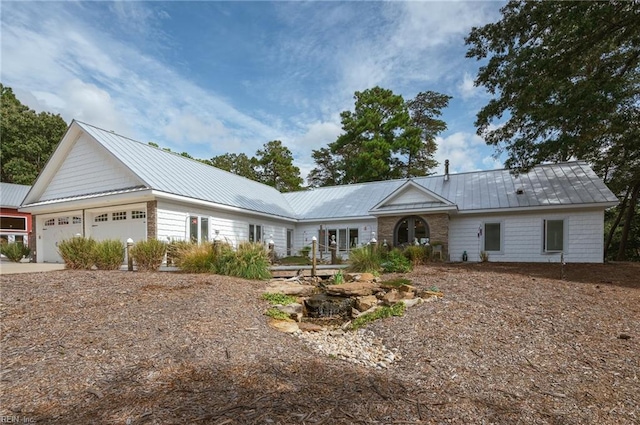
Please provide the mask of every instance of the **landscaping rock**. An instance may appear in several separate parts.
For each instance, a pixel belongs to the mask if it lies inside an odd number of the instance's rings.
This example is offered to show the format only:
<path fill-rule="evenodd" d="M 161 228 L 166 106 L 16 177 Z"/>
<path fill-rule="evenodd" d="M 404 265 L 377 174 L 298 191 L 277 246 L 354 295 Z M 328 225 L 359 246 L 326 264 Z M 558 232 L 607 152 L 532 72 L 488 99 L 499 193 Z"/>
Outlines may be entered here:
<path fill-rule="evenodd" d="M 378 300 L 376 296 L 372 295 L 368 295 L 366 296 L 361 296 L 356 298 L 356 304 L 355 302 L 356 309 L 360 311 L 361 312 L 363 312 L 378 304 Z"/>
<path fill-rule="evenodd" d="M 293 303 L 284 306 L 280 305 L 276 307 L 281 311 L 288 314 L 290 318 L 298 322 L 302 321 L 303 313 L 303 305 L 299 303 Z"/>
<path fill-rule="evenodd" d="M 300 330 L 298 325 L 295 321 L 282 320 L 270 318 L 268 321 L 268 325 L 273 328 L 279 331 L 287 333 L 294 333 Z"/>
<path fill-rule="evenodd" d="M 292 282 L 280 281 L 273 281 L 268 283 L 266 288 L 266 292 L 271 293 L 278 293 L 286 295 L 298 296 L 303 297 L 312 295 L 318 291 L 317 287 L 313 285 L 303 285 L 296 283 Z"/>
<path fill-rule="evenodd" d="M 380 291 L 380 286 L 376 283 L 368 281 L 356 281 L 338 285 L 331 285 L 326 287 L 327 294 L 345 297 L 356 296 L 368 296 Z"/>

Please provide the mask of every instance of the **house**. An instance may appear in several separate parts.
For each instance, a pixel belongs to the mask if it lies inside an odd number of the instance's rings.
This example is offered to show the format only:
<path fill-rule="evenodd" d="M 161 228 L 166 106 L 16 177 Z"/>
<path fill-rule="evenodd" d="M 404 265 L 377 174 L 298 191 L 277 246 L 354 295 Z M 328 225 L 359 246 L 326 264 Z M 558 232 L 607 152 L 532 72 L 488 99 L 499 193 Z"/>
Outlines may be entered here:
<path fill-rule="evenodd" d="M 60 241 L 78 234 L 97 239 L 114 238 L 138 241 L 153 238 L 165 241 L 177 239 L 201 242 L 222 239 L 235 246 L 242 241 L 273 242 L 279 255 L 295 254 L 318 238 L 320 255 L 327 255 L 330 242 L 335 240 L 341 256 L 347 256 L 350 250 L 374 240 L 389 246 L 423 243 L 442 244 L 445 259 L 460 261 L 465 253 L 469 261 L 479 261 L 481 252 L 487 252 L 490 261 L 531 262 L 560 261 L 561 257 L 567 262 L 603 262 L 604 210 L 617 204 L 617 198 L 583 161 L 544 165 L 516 177 L 507 170 L 472 172 L 320 188 L 302 192 L 282 193 L 271 187 L 78 121 L 73 121 L 47 164 L 26 197 L 20 211 L 35 215 L 34 243 L 37 262 L 61 262 L 56 246 Z"/>
<path fill-rule="evenodd" d="M 18 211 L 19 208 L 31 187 L 32 186 L 7 183 L 0 183 L 0 243 L 11 243 L 15 242 L 22 243 L 28 243 L 28 237 L 31 232 L 32 227 L 31 214 Z"/>

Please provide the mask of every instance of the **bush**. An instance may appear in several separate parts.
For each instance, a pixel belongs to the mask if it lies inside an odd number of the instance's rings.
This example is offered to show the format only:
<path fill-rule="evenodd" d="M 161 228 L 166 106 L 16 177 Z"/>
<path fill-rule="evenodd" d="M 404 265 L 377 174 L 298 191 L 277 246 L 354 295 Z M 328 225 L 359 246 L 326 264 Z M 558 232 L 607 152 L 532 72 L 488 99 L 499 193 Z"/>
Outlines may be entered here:
<path fill-rule="evenodd" d="M 424 246 L 410 245 L 404 249 L 403 253 L 406 258 L 410 261 L 413 267 L 427 263 L 430 257 L 430 253 L 431 247 Z"/>
<path fill-rule="evenodd" d="M 58 251 L 68 269 L 81 270 L 88 270 L 92 268 L 95 262 L 94 258 L 94 250 L 96 243 L 95 239 L 76 236 L 69 239 L 61 241 L 58 245 Z"/>
<path fill-rule="evenodd" d="M 125 249 L 124 245 L 120 240 L 114 239 L 108 239 L 96 243 L 94 247 L 93 257 L 96 267 L 100 270 L 119 270 L 125 259 Z"/>
<path fill-rule="evenodd" d="M 350 264 L 347 270 L 351 272 L 363 273 L 367 272 L 369 273 L 378 274 L 381 268 L 382 259 L 380 254 L 369 246 L 362 246 L 364 247 L 357 248 L 350 251 L 349 260 Z"/>
<path fill-rule="evenodd" d="M 139 271 L 154 271 L 158 270 L 162 263 L 167 247 L 165 243 L 156 239 L 149 239 L 151 240 L 137 242 L 130 250 L 130 255 L 136 264 Z"/>
<path fill-rule="evenodd" d="M 221 245 L 216 255 L 215 266 L 214 271 L 219 274 L 239 277 L 247 279 L 267 279 L 271 277 L 268 253 L 260 243 L 256 243 L 244 242 L 239 245 L 237 251 L 234 251 L 232 247 L 228 245 Z"/>
<path fill-rule="evenodd" d="M 20 243 L 12 242 L 14 243 L 3 243 L 0 247 L 0 253 L 5 256 L 10 260 L 17 263 L 30 254 L 30 248 Z"/>
<path fill-rule="evenodd" d="M 389 273 L 404 273 L 412 271 L 412 266 L 410 260 L 398 249 L 393 249 L 387 254 L 381 264 L 384 272 Z"/>
<path fill-rule="evenodd" d="M 167 265 L 172 265 L 177 266 L 180 261 L 180 258 L 184 251 L 188 251 L 192 246 L 196 246 L 195 244 L 189 241 L 181 240 L 171 240 L 167 245 Z"/>
<path fill-rule="evenodd" d="M 178 256 L 174 258 L 174 262 L 182 271 L 190 273 L 209 273 L 215 271 L 215 252 L 212 244 L 201 244 L 203 245 L 188 244 L 180 248 Z"/>

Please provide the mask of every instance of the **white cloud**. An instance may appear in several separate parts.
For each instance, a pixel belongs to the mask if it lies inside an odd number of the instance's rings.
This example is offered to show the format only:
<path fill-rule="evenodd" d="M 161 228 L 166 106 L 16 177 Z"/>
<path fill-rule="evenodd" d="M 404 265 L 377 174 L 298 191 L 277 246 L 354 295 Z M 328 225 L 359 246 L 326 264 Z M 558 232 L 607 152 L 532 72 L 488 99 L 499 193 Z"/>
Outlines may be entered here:
<path fill-rule="evenodd" d="M 462 132 L 457 132 L 445 137 L 437 137 L 436 141 L 438 148 L 434 156 L 439 163 L 437 173 L 444 173 L 444 161 L 448 159 L 450 163 L 450 172 L 455 173 L 479 170 L 477 159 L 484 156 L 483 152 L 484 143 L 483 139 L 474 134 Z"/>
<path fill-rule="evenodd" d="M 458 85 L 459 93 L 463 99 L 468 99 L 477 96 L 480 89 L 474 85 L 474 79 L 469 73 L 465 72 L 463 76 L 462 82 Z"/>

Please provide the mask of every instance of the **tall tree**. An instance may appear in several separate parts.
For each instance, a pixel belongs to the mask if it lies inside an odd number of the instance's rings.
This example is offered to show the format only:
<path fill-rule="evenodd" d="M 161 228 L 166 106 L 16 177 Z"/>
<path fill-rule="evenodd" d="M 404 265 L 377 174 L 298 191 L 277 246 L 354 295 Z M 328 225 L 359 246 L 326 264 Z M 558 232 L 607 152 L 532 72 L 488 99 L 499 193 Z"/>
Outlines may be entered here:
<path fill-rule="evenodd" d="M 446 124 L 437 118 L 441 113 L 441 109 L 447 106 L 450 97 L 434 92 L 419 93 L 416 98 L 406 102 L 401 95 L 394 94 L 391 90 L 376 87 L 360 92 L 354 92 L 355 107 L 353 112 L 345 111 L 341 113 L 343 134 L 327 148 L 312 152 L 317 167 L 311 171 L 309 179 L 312 186 L 322 186 L 384 180 L 427 175 L 438 164 L 433 158 L 436 149 L 435 136 L 446 128 Z"/>
<path fill-rule="evenodd" d="M 310 187 L 333 186 L 342 184 L 344 173 L 344 166 L 342 165 L 342 161 L 337 155 L 333 155 L 330 148 L 326 147 L 318 150 L 312 150 L 312 157 L 316 165 L 316 166 L 309 174 L 307 180 Z"/>
<path fill-rule="evenodd" d="M 37 113 L 21 103 L 15 96 L 11 88 L 0 84 L 1 96 L 0 131 L 1 142 L 0 146 L 1 180 L 4 182 L 29 185 L 33 184 L 35 180 L 66 131 L 67 125 L 60 115 L 56 115 L 46 112 Z"/>
<path fill-rule="evenodd" d="M 280 191 L 287 192 L 302 190 L 302 186 L 303 180 L 300 176 L 300 169 L 293 165 L 293 156 L 290 150 L 286 147 L 278 140 L 267 142 L 262 148 L 256 152 L 255 164 L 258 181 L 274 187 Z"/>
<path fill-rule="evenodd" d="M 495 97 L 478 112 L 476 123 L 480 135 L 499 152 L 507 152 L 506 166 L 518 171 L 524 171 L 541 162 L 567 160 L 574 158 L 587 160 L 620 196 L 633 192 L 640 182 L 640 159 L 638 155 L 638 131 L 640 95 L 640 4 L 636 1 L 565 2 L 511 1 L 501 10 L 502 20 L 472 30 L 466 39 L 469 49 L 466 56 L 487 61 L 478 72 L 475 84 L 486 87 Z M 628 204 L 624 223 L 631 223 L 637 207 Z M 618 258 L 624 258 L 627 237 L 623 234 Z"/>
<path fill-rule="evenodd" d="M 406 102 L 412 120 L 412 124 L 416 129 L 416 136 L 410 139 L 406 146 L 401 146 L 400 153 L 406 155 L 405 168 L 404 177 L 424 176 L 428 174 L 430 170 L 434 168 L 438 165 L 433 156 L 437 149 L 436 141 L 436 136 L 447 129 L 446 122 L 438 118 L 442 114 L 442 110 L 448 106 L 451 96 L 431 91 L 427 91 L 418 93 L 415 98 Z"/>
<path fill-rule="evenodd" d="M 255 158 L 250 158 L 244 153 L 237 154 L 227 153 L 211 158 L 207 163 L 213 166 L 253 180 L 258 180 L 256 170 L 257 163 Z"/>

